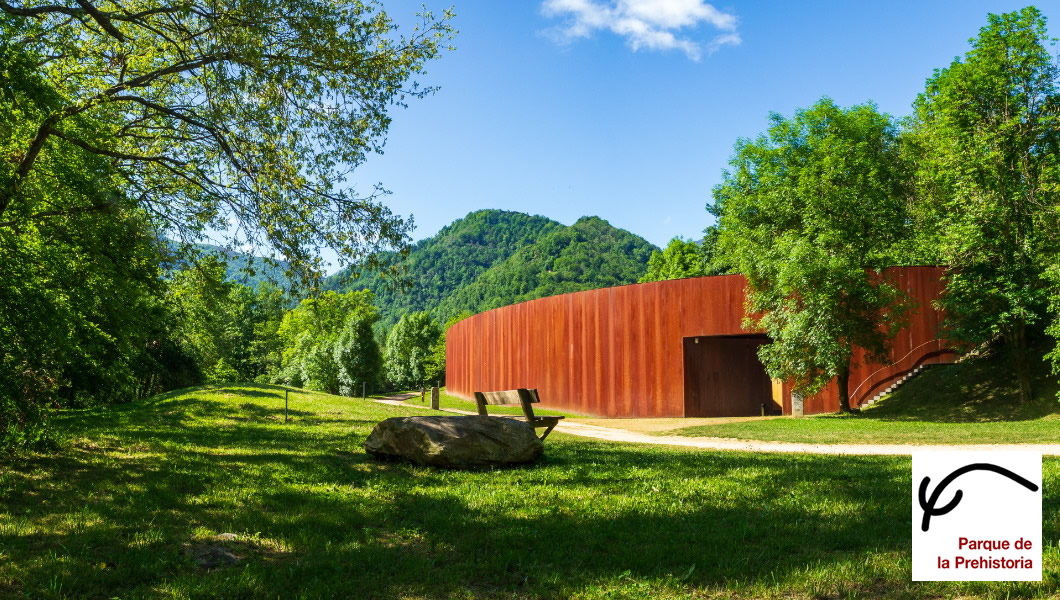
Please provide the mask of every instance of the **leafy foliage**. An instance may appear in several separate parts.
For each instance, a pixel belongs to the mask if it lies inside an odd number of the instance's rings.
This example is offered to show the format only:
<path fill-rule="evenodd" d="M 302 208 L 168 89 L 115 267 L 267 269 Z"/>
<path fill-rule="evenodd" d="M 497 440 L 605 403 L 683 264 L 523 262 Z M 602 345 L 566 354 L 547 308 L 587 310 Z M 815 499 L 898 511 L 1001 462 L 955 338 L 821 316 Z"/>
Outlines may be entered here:
<path fill-rule="evenodd" d="M 372 304 L 359 303 L 346 316 L 341 333 L 335 343 L 334 351 L 334 360 L 338 368 L 339 393 L 346 396 L 354 396 L 359 394 L 370 386 L 376 386 L 380 377 L 382 366 L 382 356 L 373 334 L 373 326 L 378 319 L 378 313 Z"/>
<path fill-rule="evenodd" d="M 1041 319 L 1051 290 L 1043 275 L 1060 251 L 1060 65 L 1048 49 L 1044 16 L 1033 6 L 1019 11 L 991 16 L 965 56 L 933 74 L 916 102 L 910 137 L 916 151 L 917 179 L 924 215 L 938 226 L 941 260 L 950 266 L 943 303 L 950 317 L 950 337 L 973 344 L 1002 339 L 1012 354 L 1012 366 L 1021 385 L 1021 398 L 1028 401 L 1032 394 L 1027 352 L 1028 327 Z M 1051 294 L 1060 295 L 1060 286 L 1054 285 Z"/>
<path fill-rule="evenodd" d="M 337 393 L 342 390 L 349 394 L 357 394 L 360 382 L 366 382 L 370 385 L 378 379 L 379 350 L 372 335 L 372 327 L 378 319 L 371 292 L 365 291 L 340 294 L 329 290 L 318 297 L 305 299 L 294 309 L 285 314 L 277 332 L 284 346 L 280 375 L 281 380 L 293 386 Z"/>
<path fill-rule="evenodd" d="M 792 379 L 797 390 L 808 395 L 838 377 L 841 409 L 850 411 L 847 383 L 855 345 L 866 350 L 869 359 L 883 360 L 890 340 L 901 324 L 905 308 L 900 291 L 879 275 L 879 270 L 891 263 L 895 244 L 906 232 L 907 169 L 899 151 L 897 126 L 870 103 L 844 109 L 825 98 L 810 108 L 798 111 L 791 120 L 773 113 L 769 131 L 755 140 L 739 140 L 722 184 L 714 189 L 715 211 L 721 215 L 719 250 L 748 281 L 748 325 L 764 329 L 773 340 L 759 349 L 760 358 L 773 378 Z"/>
<path fill-rule="evenodd" d="M 206 381 L 212 383 L 228 383 L 237 381 L 268 380 L 279 368 L 282 347 L 278 329 L 288 302 L 282 290 L 266 283 L 261 284 L 256 290 L 230 280 L 222 255 L 204 254 L 194 263 L 175 273 L 168 282 L 167 308 L 171 314 L 172 325 L 166 336 L 180 349 L 178 356 L 186 356 L 193 366 L 188 380 L 181 385 L 164 385 L 159 391 Z"/>
<path fill-rule="evenodd" d="M 52 406 L 79 406 L 131 400 L 144 392 L 145 381 L 157 366 L 150 355 L 150 340 L 157 335 L 161 313 L 158 249 L 141 213 L 119 194 L 106 162 L 76 148 L 64 148 L 41 159 L 33 177 L 26 180 L 21 191 L 27 203 L 49 218 L 26 217 L 15 226 L 0 223 L 0 446 L 31 444 L 45 434 L 42 424 L 46 409 Z M 53 110 L 60 99 L 35 72 L 34 58 L 4 39 L 0 41 L 0 152 L 9 151 L 27 123 Z M 0 187 L 13 178 L 11 164 L 0 160 Z M 84 212 L 75 208 L 82 204 L 106 204 L 106 211 Z M 72 132 L 90 126 L 81 119 L 70 123 Z"/>
<path fill-rule="evenodd" d="M 505 260 L 521 248 L 533 244 L 543 236 L 564 226 L 545 217 L 528 215 L 517 212 L 494 210 L 479 210 L 443 228 L 435 235 L 416 243 L 403 263 L 403 276 L 399 279 L 389 278 L 377 270 L 361 272 L 359 277 L 352 279 L 354 273 L 346 269 L 323 282 L 326 289 L 371 290 L 375 295 L 385 324 L 392 325 L 405 313 L 434 310 L 440 303 L 457 290 L 470 284 L 491 267 Z M 398 256 L 390 256 L 385 261 L 398 260 Z"/>
<path fill-rule="evenodd" d="M 134 0 L 120 4 L 79 0 L 52 4 L 0 2 L 2 39 L 36 56 L 36 68 L 57 103 L 48 112 L 20 115 L 3 151 L 5 176 L 0 187 L 0 214 L 8 226 L 54 216 L 26 193 L 48 170 L 46 161 L 76 150 L 106 161 L 120 187 L 158 225 L 183 240 L 199 238 L 204 230 L 232 231 L 232 239 L 272 248 L 295 266 L 304 280 L 313 279 L 321 248 L 334 249 L 342 261 L 376 256 L 379 249 L 405 245 L 410 225 L 375 200 L 380 191 L 359 197 L 342 184 L 349 172 L 382 147 L 390 121 L 387 109 L 431 92 L 412 81 L 442 50 L 452 34 L 448 12 L 439 18 L 425 12 L 409 36 L 398 35 L 394 24 L 375 2 L 224 0 L 220 2 Z M 104 211 L 111 203 L 80 201 L 64 210 Z M 77 125 L 91 118 L 92 128 Z"/>
<path fill-rule="evenodd" d="M 511 256 L 491 268 L 470 284 L 457 290 L 444 300 L 437 310 L 438 314 L 448 316 L 464 311 L 479 312 L 524 301 L 565 293 L 634 283 L 643 275 L 654 246 L 638 236 L 612 226 L 606 221 L 597 217 L 583 217 L 571 226 L 557 229 L 544 236 L 534 244 L 520 249 Z"/>
<path fill-rule="evenodd" d="M 440 339 L 444 339 L 437 325 L 425 311 L 403 315 L 396 325 L 388 332 L 384 357 L 386 376 L 390 383 L 400 389 L 408 389 L 433 382 L 440 378 L 444 370 L 444 364 L 438 364 L 438 355 L 437 348 Z"/>
<path fill-rule="evenodd" d="M 297 284 L 288 277 L 288 273 L 291 269 L 291 264 L 281 260 L 270 260 L 211 244 L 195 243 L 183 249 L 178 242 L 168 241 L 166 245 L 168 252 L 167 260 L 163 263 L 174 272 L 186 267 L 205 255 L 214 255 L 224 266 L 226 271 L 225 279 L 255 289 L 265 284 L 285 290 L 293 290 Z"/>
<path fill-rule="evenodd" d="M 673 238 L 663 251 L 653 251 L 649 259 L 647 272 L 639 279 L 640 283 L 724 274 L 726 268 L 715 263 L 716 246 L 719 229 L 711 225 L 705 232 L 706 236 L 701 242 L 687 241 L 677 237 Z"/>

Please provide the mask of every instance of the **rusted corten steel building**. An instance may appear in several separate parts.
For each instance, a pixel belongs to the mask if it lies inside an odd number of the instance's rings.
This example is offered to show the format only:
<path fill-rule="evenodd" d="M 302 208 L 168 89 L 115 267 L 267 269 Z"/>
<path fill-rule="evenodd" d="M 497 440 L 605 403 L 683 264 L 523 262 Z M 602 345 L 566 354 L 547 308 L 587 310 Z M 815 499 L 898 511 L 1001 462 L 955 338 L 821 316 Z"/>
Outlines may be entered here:
<path fill-rule="evenodd" d="M 536 387 L 544 406 L 586 414 L 613 417 L 741 416 L 772 412 L 792 413 L 790 384 L 770 381 L 756 354 L 758 346 L 769 341 L 765 335 L 743 329 L 745 279 L 738 274 L 629 285 L 553 296 L 488 311 L 456 323 L 447 334 L 447 393 L 471 400 L 476 392 Z M 883 364 L 866 364 L 858 350 L 850 379 L 851 405 L 861 405 L 919 365 L 952 362 L 956 354 L 937 338 L 942 315 L 931 305 L 941 292 L 941 267 L 897 267 L 886 270 L 884 275 L 906 290 L 916 303 L 907 326 L 893 340 L 890 359 Z M 838 411 L 838 392 L 834 381 L 817 395 L 803 400 L 805 414 Z"/>

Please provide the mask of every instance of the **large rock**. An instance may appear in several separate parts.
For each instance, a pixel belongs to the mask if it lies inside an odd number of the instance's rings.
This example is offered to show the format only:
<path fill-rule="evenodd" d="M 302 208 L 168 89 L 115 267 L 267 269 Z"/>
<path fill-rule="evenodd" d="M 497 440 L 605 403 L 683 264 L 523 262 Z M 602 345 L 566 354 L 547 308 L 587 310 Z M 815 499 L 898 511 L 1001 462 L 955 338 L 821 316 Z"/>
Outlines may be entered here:
<path fill-rule="evenodd" d="M 364 445 L 367 452 L 380 457 L 407 459 L 417 464 L 450 467 L 505 465 L 533 462 L 543 453 L 543 444 L 528 424 L 513 419 L 484 416 L 424 416 L 389 418 L 379 423 L 367 438 Z"/>

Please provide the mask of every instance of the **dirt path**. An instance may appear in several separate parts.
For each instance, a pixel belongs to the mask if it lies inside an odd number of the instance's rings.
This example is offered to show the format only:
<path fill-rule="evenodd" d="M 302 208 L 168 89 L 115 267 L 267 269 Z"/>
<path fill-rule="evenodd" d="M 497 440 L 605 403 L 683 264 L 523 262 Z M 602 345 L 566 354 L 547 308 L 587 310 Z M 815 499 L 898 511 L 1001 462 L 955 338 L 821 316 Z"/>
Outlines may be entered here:
<path fill-rule="evenodd" d="M 1002 444 L 920 445 L 886 444 L 820 444 L 747 440 L 727 438 L 668 436 L 653 435 L 574 422 L 562 422 L 556 431 L 602 440 L 723 450 L 825 454 L 838 455 L 909 455 L 915 451 L 949 451 L 956 450 L 973 451 L 977 450 L 1010 451 L 1014 450 L 1039 451 L 1046 455 L 1060 455 L 1060 444 Z"/>
<path fill-rule="evenodd" d="M 708 437 L 663 436 L 607 427 L 571 420 L 564 420 L 556 427 L 555 431 L 588 438 L 610 441 L 735 451 L 824 454 L 831 455 L 909 455 L 915 451 L 989 450 L 994 451 L 1039 451 L 1046 455 L 1060 455 L 1060 444 L 993 444 L 928 445 L 876 444 L 819 444 L 750 440 Z M 409 406 L 402 401 L 420 394 L 408 394 L 373 400 L 380 403 Z M 477 413 L 463 410 L 442 408 L 444 412 L 472 415 Z"/>
<path fill-rule="evenodd" d="M 421 394 L 415 393 L 404 393 L 377 399 L 373 398 L 372 400 L 376 402 L 386 404 L 398 406 L 405 406 L 405 400 L 417 397 Z"/>

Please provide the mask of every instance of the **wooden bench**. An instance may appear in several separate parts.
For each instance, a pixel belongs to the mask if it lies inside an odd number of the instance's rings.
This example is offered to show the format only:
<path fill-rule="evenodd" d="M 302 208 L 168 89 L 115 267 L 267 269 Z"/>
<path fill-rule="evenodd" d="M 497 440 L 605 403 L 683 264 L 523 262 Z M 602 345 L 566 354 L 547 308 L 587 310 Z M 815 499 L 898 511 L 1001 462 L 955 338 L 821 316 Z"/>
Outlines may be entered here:
<path fill-rule="evenodd" d="M 528 424 L 535 428 L 548 427 L 540 437 L 542 442 L 564 416 L 535 416 L 531 404 L 540 402 L 537 390 L 521 388 L 514 390 L 487 392 L 474 392 L 479 415 L 488 416 L 486 405 L 521 405 Z"/>

